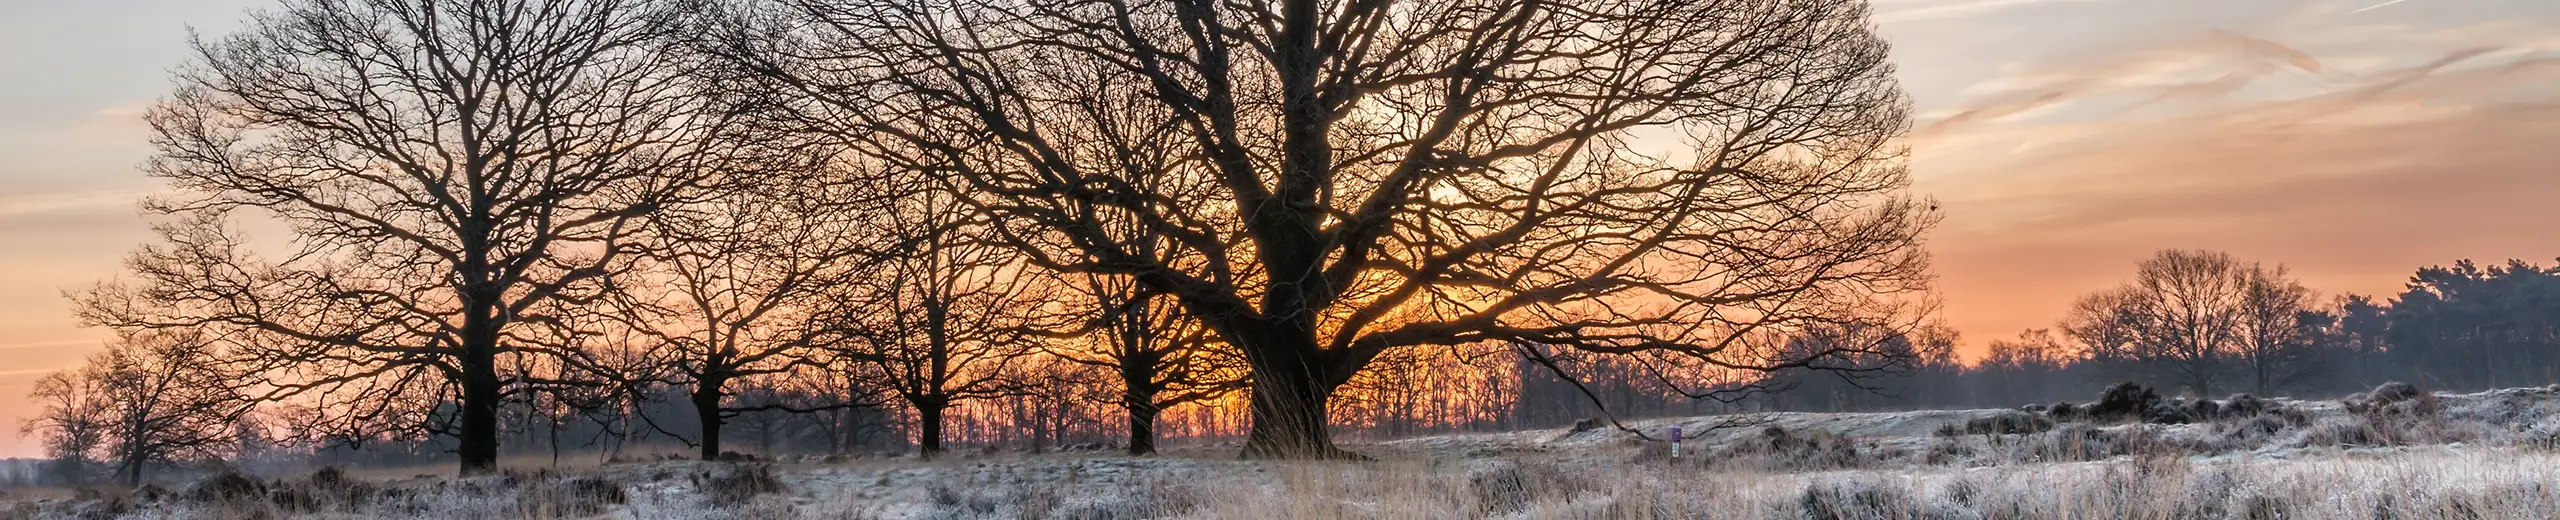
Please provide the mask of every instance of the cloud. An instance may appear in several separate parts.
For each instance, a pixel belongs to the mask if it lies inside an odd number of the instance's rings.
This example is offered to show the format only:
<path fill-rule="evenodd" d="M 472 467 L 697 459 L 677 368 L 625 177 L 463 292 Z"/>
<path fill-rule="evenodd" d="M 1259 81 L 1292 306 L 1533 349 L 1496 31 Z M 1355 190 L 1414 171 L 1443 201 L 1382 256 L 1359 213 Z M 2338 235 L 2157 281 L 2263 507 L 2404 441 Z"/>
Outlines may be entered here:
<path fill-rule="evenodd" d="M 2350 14 L 2371 11 L 2405 2 L 2406 0 L 2389 0 L 2384 2 L 2359 9 L 2350 12 Z"/>
<path fill-rule="evenodd" d="M 0 220 L 21 216 L 133 206 L 151 192 L 136 190 L 98 190 L 94 191 L 58 193 L 40 193 L 9 196 L 0 194 Z"/>
<path fill-rule="evenodd" d="M 7 350 L 37 348 L 47 348 L 93 346 L 100 345 L 100 340 L 73 340 L 69 341 L 37 342 L 12 344 L 0 344 L 0 350 Z"/>
<path fill-rule="evenodd" d="M 63 368 L 53 368 L 49 369 L 31 369 L 9 370 L 0 370 L 0 377 L 15 377 L 35 375 L 47 375 L 67 369 Z"/>
<path fill-rule="evenodd" d="M 1877 18 L 1881 21 L 1890 23 L 1979 16 L 1999 11 L 2039 4 L 2104 1 L 2100 0 L 1877 0 Z"/>
<path fill-rule="evenodd" d="M 1934 239 L 1951 322 L 1975 337 L 2000 337 L 2020 328 L 2047 326 L 2076 295 L 2116 282 L 2145 254 L 2171 247 L 2223 249 L 2254 260 L 2294 265 L 2311 285 L 2331 293 L 2393 293 L 2414 269 L 2461 259 L 2549 261 L 2560 253 L 2548 230 L 2560 228 L 2560 207 L 2546 200 L 2560 189 L 2560 93 L 2560 53 L 2532 41 L 2499 45 L 2449 28 L 2395 32 L 2358 30 L 2264 36 L 2213 32 L 2008 67 L 1915 134 L 1915 166 L 1924 190 L 1942 199 L 1949 217 Z"/>
<path fill-rule="evenodd" d="M 65 128 L 60 136 L 66 145 L 84 147 L 131 147 L 145 145 L 150 141 L 151 129 L 144 117 L 154 102 L 148 100 L 124 102 L 98 110 L 76 123 Z"/>
<path fill-rule="evenodd" d="M 1952 113 L 1924 123 L 1914 136 L 1926 139 L 1969 126 L 2039 111 L 2067 104 L 2117 96 L 2133 100 L 2116 108 L 2115 113 L 2173 101 L 2221 98 L 2238 92 L 2255 82 L 2289 73 L 2300 73 L 2319 79 L 2326 67 L 2311 55 L 2281 43 L 2212 29 L 2189 37 L 2093 56 L 2079 56 L 2017 69 L 2012 76 L 1980 84 L 1974 89 L 1977 98 Z"/>

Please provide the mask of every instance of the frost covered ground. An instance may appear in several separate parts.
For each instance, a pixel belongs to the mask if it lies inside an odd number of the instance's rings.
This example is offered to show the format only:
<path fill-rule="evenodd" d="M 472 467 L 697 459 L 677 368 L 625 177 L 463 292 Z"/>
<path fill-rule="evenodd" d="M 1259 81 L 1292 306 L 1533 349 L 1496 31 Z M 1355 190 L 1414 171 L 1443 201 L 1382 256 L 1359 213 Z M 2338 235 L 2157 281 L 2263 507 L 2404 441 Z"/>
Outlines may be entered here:
<path fill-rule="evenodd" d="M 1625 426 L 1654 438 L 1674 423 L 1692 434 L 1681 459 L 1672 460 L 1667 445 L 1612 427 L 1426 437 L 1354 446 L 1379 461 L 1286 463 L 1231 461 L 1229 448 L 1211 446 L 1149 459 L 1082 454 L 956 456 L 930 462 L 898 459 L 765 466 L 677 461 L 619 464 L 561 474 L 523 473 L 465 479 L 366 480 L 332 473 L 273 480 L 210 481 L 178 490 L 139 490 L 20 502 L 0 510 L 5 518 L 659 518 L 1030 519 L 1139 518 L 1570 518 L 1574 519 L 1743 518 L 1971 519 L 1976 518 L 2560 518 L 2560 427 L 2553 388 L 2512 389 L 2463 395 L 2397 394 L 2387 388 L 2341 400 L 2196 403 L 2160 400 L 2124 419 L 2002 409 L 1850 414 L 1777 413 L 1639 421 Z"/>

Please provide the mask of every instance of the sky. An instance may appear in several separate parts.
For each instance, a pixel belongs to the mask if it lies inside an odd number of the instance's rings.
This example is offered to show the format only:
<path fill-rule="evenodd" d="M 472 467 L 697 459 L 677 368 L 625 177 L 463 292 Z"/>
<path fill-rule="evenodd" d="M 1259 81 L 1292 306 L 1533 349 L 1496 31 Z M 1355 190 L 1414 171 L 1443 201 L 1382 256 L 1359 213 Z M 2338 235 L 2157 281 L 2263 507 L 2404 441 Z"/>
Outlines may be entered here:
<path fill-rule="evenodd" d="M 2416 268 L 2461 260 L 2554 262 L 2560 255 L 2560 75 L 2560 0 L 1875 0 L 1878 27 L 1890 41 L 1918 118 L 1911 141 L 1916 192 L 1937 199 L 1946 219 L 1929 237 L 1947 322 L 1963 334 L 1966 354 L 2027 328 L 2050 327 L 2074 298 L 2128 279 L 2135 262 L 2162 248 L 2203 248 L 2287 266 L 2323 294 L 2396 294 Z M 222 35 L 274 0 L 0 0 L 0 427 L 0 456 L 35 456 L 34 444 L 13 434 L 32 408 L 21 399 L 36 378 L 85 359 L 110 333 L 77 327 L 61 294 L 116 277 L 123 254 L 151 238 L 136 199 L 161 187 L 137 168 L 152 152 L 140 113 L 170 88 L 168 70 L 187 60 L 189 34 Z"/>

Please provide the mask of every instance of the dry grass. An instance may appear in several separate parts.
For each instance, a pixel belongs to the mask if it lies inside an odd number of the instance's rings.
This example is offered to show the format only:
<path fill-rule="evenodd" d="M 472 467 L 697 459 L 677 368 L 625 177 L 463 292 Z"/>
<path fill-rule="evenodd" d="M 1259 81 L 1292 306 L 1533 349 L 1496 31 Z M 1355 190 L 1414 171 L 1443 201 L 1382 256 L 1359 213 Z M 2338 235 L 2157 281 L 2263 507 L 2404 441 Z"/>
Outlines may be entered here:
<path fill-rule="evenodd" d="M 2338 452 L 2334 456 L 2287 460 L 2233 460 L 2198 464 L 2183 457 L 2146 457 L 2082 463 L 2028 464 L 1968 469 L 1932 468 L 1898 471 L 1854 470 L 1807 473 L 1764 473 L 1667 466 L 1591 468 L 1530 467 L 1519 485 L 1491 495 L 1471 486 L 1468 472 L 1412 466 L 1313 465 L 1296 467 L 1271 480 L 1219 486 L 1207 508 L 1189 517 L 1243 519 L 1357 518 L 1398 519 L 1463 518 L 1656 519 L 1720 518 L 1965 519 L 2119 518 L 2142 519 L 2225 518 L 2417 519 L 2422 518 L 2550 518 L 2560 515 L 2560 458 L 2549 453 L 2502 450 L 2468 452 L 2435 449 L 2384 453 Z"/>
<path fill-rule="evenodd" d="M 2194 424 L 2022 421 L 2019 411 L 1916 412 L 1908 414 L 1799 414 L 1702 439 L 1676 461 L 1664 446 L 1606 432 L 1526 432 L 1417 439 L 1367 446 L 1380 462 L 1277 463 L 1232 461 L 1224 451 L 1135 459 L 1092 454 L 851 460 L 827 464 L 769 466 L 672 461 L 584 465 L 560 472 L 529 470 L 465 479 L 403 477 L 409 470 L 312 474 L 284 479 L 215 481 L 172 490 L 84 490 L 0 507 L 0 518 L 387 518 L 958 519 L 1546 519 L 2074 519 L 2278 519 L 2560 518 L 2560 419 L 2552 402 L 2560 389 L 2544 388 L 2449 396 L 2379 391 L 2341 402 L 2226 402 Z"/>
<path fill-rule="evenodd" d="M 1070 519 L 1211 518 L 1247 520 L 1325 518 L 1402 519 L 1489 518 L 1625 519 L 1744 518 L 1748 519 L 2315 518 L 2358 519 L 2560 517 L 2560 454 L 2540 449 L 2419 447 L 2320 451 L 2283 459 L 2240 458 L 2209 460 L 2167 455 L 2123 456 L 2088 462 L 2021 463 L 1979 467 L 1933 466 L 1886 470 L 1769 471 L 1661 462 L 1592 463 L 1590 459 L 1533 456 L 1463 461 L 1395 460 L 1371 463 L 1260 463 L 1160 460 L 1129 468 L 1114 460 L 945 463 L 876 472 L 808 467 L 771 476 L 777 493 L 720 499 L 718 489 L 764 478 L 751 472 L 716 474 L 729 466 L 693 464 L 642 465 L 583 475 L 522 475 L 439 481 L 423 487 L 392 483 L 357 491 L 335 491 L 310 479 L 266 484 L 266 493 L 250 499 L 60 500 L 42 511 L 21 507 L 0 518 L 454 518 L 605 518 Z M 1049 471 L 1083 467 L 1081 475 L 1059 478 Z M 279 503 L 273 498 L 296 493 L 309 502 Z"/>

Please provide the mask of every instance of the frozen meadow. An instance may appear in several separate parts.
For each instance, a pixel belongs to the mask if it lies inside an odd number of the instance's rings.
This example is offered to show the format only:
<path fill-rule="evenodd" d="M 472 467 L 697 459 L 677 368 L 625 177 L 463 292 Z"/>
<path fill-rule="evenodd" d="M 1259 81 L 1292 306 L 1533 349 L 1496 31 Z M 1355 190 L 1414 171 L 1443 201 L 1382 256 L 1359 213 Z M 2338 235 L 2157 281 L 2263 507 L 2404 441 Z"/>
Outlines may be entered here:
<path fill-rule="evenodd" d="M 1382 518 L 1744 519 L 2317 518 L 2327 519 L 2542 518 L 2560 516 L 2560 422 L 2554 422 L 2554 387 L 2450 395 L 2408 393 L 2389 387 L 2330 401 L 2224 399 L 2211 404 L 2160 399 L 2138 417 L 2117 419 L 2049 409 L 1837 413 L 1775 413 L 1637 421 L 1616 427 L 1434 436 L 1355 446 L 1378 460 L 1362 462 L 1263 462 L 1234 460 L 1227 446 L 1197 446 L 1146 459 L 1097 453 L 955 454 L 928 462 L 907 458 L 767 464 L 666 460 L 476 477 L 365 478 L 334 470 L 270 479 L 219 477 L 179 489 L 87 490 L 60 497 L 22 498 L 0 512 L 6 518 L 376 518 L 889 519 Z M 1660 432 L 1675 423 L 1692 435 L 1675 461 Z"/>

